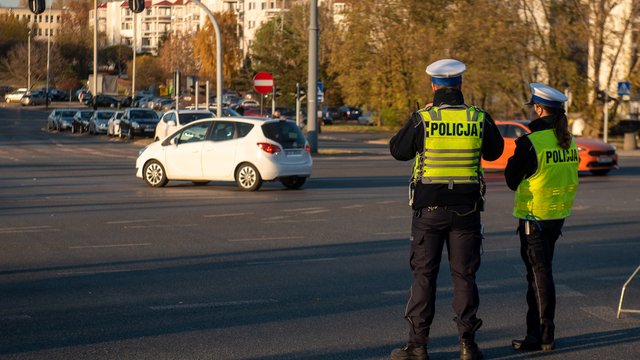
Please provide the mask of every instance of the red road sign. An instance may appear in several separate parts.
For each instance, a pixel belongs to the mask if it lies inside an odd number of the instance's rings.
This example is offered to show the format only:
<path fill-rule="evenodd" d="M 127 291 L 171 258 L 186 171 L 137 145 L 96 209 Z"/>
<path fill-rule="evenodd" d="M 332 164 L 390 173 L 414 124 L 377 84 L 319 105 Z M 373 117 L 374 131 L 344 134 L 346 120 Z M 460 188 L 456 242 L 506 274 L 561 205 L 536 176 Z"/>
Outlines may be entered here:
<path fill-rule="evenodd" d="M 260 72 L 255 75 L 253 79 L 254 85 L 254 89 L 258 92 L 262 94 L 267 94 L 273 92 L 274 82 L 273 77 L 270 73 L 266 72 Z"/>

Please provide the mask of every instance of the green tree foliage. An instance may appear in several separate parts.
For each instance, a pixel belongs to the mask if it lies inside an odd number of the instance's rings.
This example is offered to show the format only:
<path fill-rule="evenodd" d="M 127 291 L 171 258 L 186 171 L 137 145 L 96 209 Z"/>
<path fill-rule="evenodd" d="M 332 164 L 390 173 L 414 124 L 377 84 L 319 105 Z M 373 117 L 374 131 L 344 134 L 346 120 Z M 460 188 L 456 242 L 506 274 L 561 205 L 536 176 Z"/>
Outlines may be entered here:
<path fill-rule="evenodd" d="M 303 89 L 307 89 L 308 56 L 309 16 L 308 6 L 295 5 L 281 17 L 275 17 L 261 26 L 256 32 L 254 42 L 251 49 L 251 56 L 252 66 L 255 73 L 265 70 L 274 76 L 276 87 L 282 92 L 277 104 L 284 106 L 293 107 L 295 103 L 295 95 L 296 83 L 300 83 Z M 340 98 L 334 79 L 328 71 L 330 54 L 333 48 L 331 44 L 336 34 L 336 30 L 331 15 L 326 7 L 320 7 L 318 14 L 319 33 L 318 62 L 318 79 L 324 82 L 325 88 L 332 89 L 324 96 L 336 99 Z"/>
<path fill-rule="evenodd" d="M 11 48 L 21 42 L 27 42 L 28 31 L 27 22 L 19 20 L 15 17 L 7 15 L 0 15 L 0 54 L 7 54 Z"/>

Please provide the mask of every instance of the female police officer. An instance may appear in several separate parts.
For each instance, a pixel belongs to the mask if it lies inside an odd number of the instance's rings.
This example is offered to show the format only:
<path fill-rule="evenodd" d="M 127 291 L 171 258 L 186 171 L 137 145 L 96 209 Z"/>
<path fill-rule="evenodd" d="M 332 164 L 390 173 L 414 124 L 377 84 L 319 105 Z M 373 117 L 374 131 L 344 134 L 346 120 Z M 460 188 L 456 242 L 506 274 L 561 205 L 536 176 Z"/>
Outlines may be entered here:
<path fill-rule="evenodd" d="M 522 137 L 517 140 L 514 154 L 509 160 L 504 174 L 509 188 L 516 191 L 513 215 L 519 219 L 518 229 L 521 245 L 521 256 L 526 266 L 528 286 L 527 297 L 528 311 L 526 317 L 527 332 L 525 339 L 512 341 L 513 348 L 517 350 L 541 350 L 548 351 L 555 348 L 554 338 L 555 288 L 552 273 L 552 262 L 555 244 L 559 236 L 566 217 L 570 215 L 578 184 L 578 150 L 568 130 L 568 123 L 562 105 L 568 99 L 564 94 L 553 88 L 543 84 L 535 83 L 530 84 L 532 95 L 531 100 L 526 104 L 531 105 L 532 121 L 529 126 L 531 133 Z"/>
<path fill-rule="evenodd" d="M 479 305 L 478 290 L 475 281 L 475 275 L 480 265 L 480 250 L 482 238 L 480 216 L 483 192 L 483 184 L 480 157 L 490 161 L 499 158 L 503 150 L 503 140 L 490 116 L 479 108 L 466 105 L 461 90 L 462 73 L 466 70 L 466 66 L 457 60 L 445 59 L 430 64 L 425 71 L 431 76 L 434 95 L 433 104 L 414 113 L 407 123 L 390 141 L 390 151 L 393 157 L 403 161 L 414 160 L 410 202 L 414 212 L 412 220 L 410 265 L 414 279 L 404 317 L 409 321 L 409 340 L 406 346 L 392 352 L 391 359 L 428 359 L 427 344 L 430 328 L 435 312 L 436 284 L 443 247 L 447 245 L 451 273 L 454 287 L 453 303 L 460 340 L 460 359 L 480 359 L 482 355 L 475 342 L 475 333 L 483 322 L 475 316 Z"/>

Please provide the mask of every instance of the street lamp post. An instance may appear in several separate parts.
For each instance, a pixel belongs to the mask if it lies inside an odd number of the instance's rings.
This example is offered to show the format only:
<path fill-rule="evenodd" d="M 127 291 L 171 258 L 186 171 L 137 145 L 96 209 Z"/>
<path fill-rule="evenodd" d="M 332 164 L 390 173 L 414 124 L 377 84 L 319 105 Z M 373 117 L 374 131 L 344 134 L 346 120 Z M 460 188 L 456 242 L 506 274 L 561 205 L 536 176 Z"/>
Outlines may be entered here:
<path fill-rule="evenodd" d="M 307 137 L 313 154 L 318 152 L 317 116 L 317 74 L 318 59 L 317 55 L 318 49 L 318 21 L 317 10 L 318 12 L 317 0 L 310 0 L 310 5 L 309 45 L 308 56 L 307 113 Z"/>
<path fill-rule="evenodd" d="M 47 71 L 46 83 L 45 100 L 45 108 L 49 109 L 48 108 L 49 102 L 49 93 L 50 71 L 50 49 L 51 39 L 52 25 L 51 4 L 49 6 L 49 15 L 47 41 L 47 67 L 46 65 Z"/>
<path fill-rule="evenodd" d="M 222 75 L 222 61 L 223 57 L 222 50 L 222 41 L 220 28 L 212 12 L 199 0 L 193 0 L 193 3 L 197 5 L 204 10 L 207 14 L 214 27 L 216 35 L 217 61 L 217 82 L 216 97 L 217 116 L 222 117 Z"/>
<path fill-rule="evenodd" d="M 97 0 L 94 0 L 94 30 L 93 47 L 94 45 L 93 52 L 93 85 L 92 90 L 93 96 L 92 98 L 95 107 L 95 102 L 97 94 L 97 80 L 98 82 L 97 73 L 97 44 L 98 22 L 98 13 Z"/>
<path fill-rule="evenodd" d="M 28 66 L 27 85 L 27 89 L 30 90 L 31 88 L 31 36 L 32 32 L 31 25 L 28 32 Z"/>

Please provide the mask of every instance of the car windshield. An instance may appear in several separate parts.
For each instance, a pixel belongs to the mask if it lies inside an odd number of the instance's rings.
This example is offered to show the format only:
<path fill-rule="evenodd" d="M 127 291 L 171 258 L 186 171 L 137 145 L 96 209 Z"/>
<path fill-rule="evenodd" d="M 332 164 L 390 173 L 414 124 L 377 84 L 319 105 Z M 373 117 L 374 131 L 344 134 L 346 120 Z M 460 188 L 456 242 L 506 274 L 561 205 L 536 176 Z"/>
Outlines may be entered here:
<path fill-rule="evenodd" d="M 60 111 L 60 116 L 63 117 L 73 117 L 75 115 L 76 111 L 62 111 L 61 113 Z"/>
<path fill-rule="evenodd" d="M 153 120 L 157 121 L 159 119 L 158 118 L 155 112 L 151 111 L 133 111 L 129 114 L 131 119 L 144 120 Z"/>
<path fill-rule="evenodd" d="M 81 113 L 81 117 L 84 119 L 90 119 L 93 114 L 93 112 L 91 111 L 82 111 Z"/>
<path fill-rule="evenodd" d="M 108 120 L 113 114 L 112 112 L 100 112 L 95 116 L 99 119 L 104 119 Z"/>
<path fill-rule="evenodd" d="M 187 113 L 183 114 L 179 115 L 180 120 L 180 124 L 183 125 L 187 124 L 196 120 L 213 117 L 212 116 L 212 115 L 208 113 Z"/>
<path fill-rule="evenodd" d="M 279 121 L 275 122 L 269 122 L 262 125 L 263 132 L 266 137 L 279 143 L 285 148 L 303 148 L 306 141 L 303 134 L 295 123 L 288 121 Z"/>

